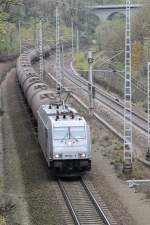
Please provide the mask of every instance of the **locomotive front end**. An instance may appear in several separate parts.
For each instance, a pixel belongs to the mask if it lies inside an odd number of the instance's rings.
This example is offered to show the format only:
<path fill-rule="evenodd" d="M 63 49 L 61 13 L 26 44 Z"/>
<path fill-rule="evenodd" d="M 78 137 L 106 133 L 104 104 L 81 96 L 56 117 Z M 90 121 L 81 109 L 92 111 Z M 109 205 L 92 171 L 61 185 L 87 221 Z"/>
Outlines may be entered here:
<path fill-rule="evenodd" d="M 89 127 L 86 122 L 83 118 L 79 120 L 75 119 L 66 119 L 59 121 L 56 122 L 53 127 L 53 164 L 54 168 L 58 171 L 66 171 L 70 172 L 77 171 L 83 171 L 90 170 L 91 168 L 91 144 L 90 131 Z"/>

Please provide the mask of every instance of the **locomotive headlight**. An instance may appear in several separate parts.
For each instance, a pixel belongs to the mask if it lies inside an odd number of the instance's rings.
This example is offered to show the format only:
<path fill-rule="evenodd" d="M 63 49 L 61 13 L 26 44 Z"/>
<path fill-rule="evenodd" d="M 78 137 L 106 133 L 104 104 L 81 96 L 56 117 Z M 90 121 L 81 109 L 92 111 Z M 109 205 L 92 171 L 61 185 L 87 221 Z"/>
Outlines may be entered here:
<path fill-rule="evenodd" d="M 85 153 L 81 153 L 79 154 L 80 158 L 85 158 L 86 156 L 86 154 Z"/>
<path fill-rule="evenodd" d="M 55 159 L 59 159 L 62 158 L 62 154 L 55 154 L 54 157 Z"/>
<path fill-rule="evenodd" d="M 68 141 L 68 145 L 70 146 L 74 143 L 72 141 Z"/>

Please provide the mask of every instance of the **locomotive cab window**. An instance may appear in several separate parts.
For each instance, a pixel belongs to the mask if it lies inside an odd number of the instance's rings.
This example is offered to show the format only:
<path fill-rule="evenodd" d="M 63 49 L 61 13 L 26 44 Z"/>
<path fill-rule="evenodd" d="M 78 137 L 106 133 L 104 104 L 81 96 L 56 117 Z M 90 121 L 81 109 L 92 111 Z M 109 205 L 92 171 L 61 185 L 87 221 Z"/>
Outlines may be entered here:
<path fill-rule="evenodd" d="M 85 128 L 83 127 L 70 127 L 70 138 L 81 139 L 85 139 L 85 135 L 86 137 L 85 132 Z"/>
<path fill-rule="evenodd" d="M 76 139 L 85 139 L 86 137 L 85 127 L 61 127 L 57 128 L 54 128 L 53 132 L 54 140 L 63 140 L 75 138 Z"/>
<path fill-rule="evenodd" d="M 54 138 L 54 140 L 63 140 L 64 138 L 64 140 L 67 139 L 68 139 L 69 135 L 68 127 L 61 127 L 57 128 L 54 128 L 53 132 Z"/>

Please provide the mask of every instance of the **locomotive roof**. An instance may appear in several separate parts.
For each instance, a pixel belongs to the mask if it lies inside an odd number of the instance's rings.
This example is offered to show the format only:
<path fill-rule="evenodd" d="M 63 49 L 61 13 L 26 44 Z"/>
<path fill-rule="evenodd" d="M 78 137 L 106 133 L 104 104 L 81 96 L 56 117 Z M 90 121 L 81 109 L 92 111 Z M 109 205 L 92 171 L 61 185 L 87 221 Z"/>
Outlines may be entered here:
<path fill-rule="evenodd" d="M 62 126 L 84 126 L 86 122 L 85 121 L 83 117 L 73 108 L 72 108 L 67 105 L 59 105 L 59 108 L 58 105 L 44 105 L 40 107 L 40 114 L 45 122 L 48 121 L 49 118 L 53 124 L 53 126 L 57 127 Z"/>

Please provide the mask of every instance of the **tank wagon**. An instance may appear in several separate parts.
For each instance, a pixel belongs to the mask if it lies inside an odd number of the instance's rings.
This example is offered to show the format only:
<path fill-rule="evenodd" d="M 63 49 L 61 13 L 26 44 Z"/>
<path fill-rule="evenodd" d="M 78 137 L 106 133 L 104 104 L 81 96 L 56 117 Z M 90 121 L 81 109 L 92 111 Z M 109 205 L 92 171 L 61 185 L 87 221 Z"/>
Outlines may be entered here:
<path fill-rule="evenodd" d="M 45 83 L 40 80 L 38 75 L 32 67 L 32 63 L 37 60 L 37 51 L 33 50 L 34 51 L 26 52 L 20 55 L 17 62 L 17 75 L 20 86 L 28 105 L 30 108 L 37 124 L 38 129 L 38 140 L 48 166 L 58 173 L 68 175 L 75 173 L 83 172 L 91 169 L 91 145 L 90 130 L 88 125 L 84 118 L 80 116 L 78 112 L 74 109 L 67 105 L 62 102 L 55 100 L 57 99 L 56 95 Z"/>

